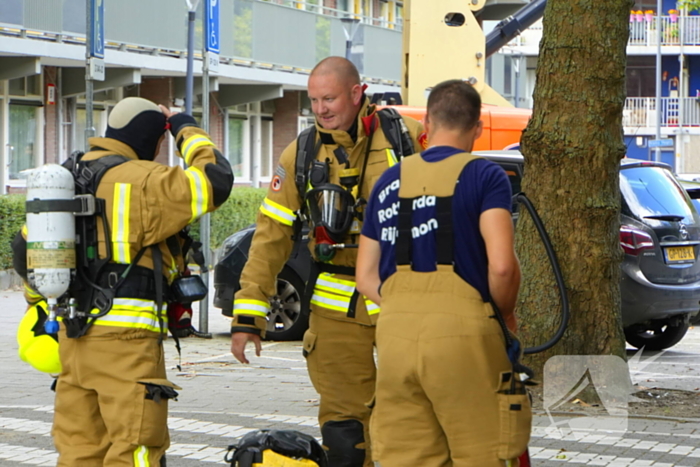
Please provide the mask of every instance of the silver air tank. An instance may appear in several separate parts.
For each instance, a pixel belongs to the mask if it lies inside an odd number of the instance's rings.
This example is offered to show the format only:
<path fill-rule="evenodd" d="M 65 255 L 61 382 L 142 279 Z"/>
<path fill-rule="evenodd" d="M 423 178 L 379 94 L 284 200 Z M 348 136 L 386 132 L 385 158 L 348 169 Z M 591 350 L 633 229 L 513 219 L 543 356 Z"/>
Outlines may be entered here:
<path fill-rule="evenodd" d="M 73 212 L 52 211 L 49 204 L 45 212 L 27 213 L 26 219 L 27 229 L 27 267 L 30 286 L 46 298 L 49 309 L 49 316 L 45 326 L 48 333 L 58 332 L 58 325 L 56 318 L 58 298 L 68 291 L 71 279 L 72 271 L 76 265 L 75 242 L 75 221 Z M 47 164 L 29 171 L 27 182 L 27 201 L 45 201 L 72 200 L 75 195 L 74 179 L 70 171 L 58 164 Z"/>

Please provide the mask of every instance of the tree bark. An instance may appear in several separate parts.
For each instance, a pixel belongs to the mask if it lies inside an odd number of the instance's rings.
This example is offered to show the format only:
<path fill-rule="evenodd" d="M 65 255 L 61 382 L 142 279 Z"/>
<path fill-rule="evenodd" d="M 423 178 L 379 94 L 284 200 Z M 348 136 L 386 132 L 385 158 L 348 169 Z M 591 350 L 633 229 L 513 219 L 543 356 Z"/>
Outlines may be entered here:
<path fill-rule="evenodd" d="M 522 138 L 522 148 L 525 159 L 524 191 L 538 210 L 559 259 L 571 306 L 569 326 L 562 340 L 552 349 L 525 359 L 540 376 L 546 359 L 554 355 L 618 355 L 625 359 L 625 347 L 620 318 L 620 265 L 622 254 L 619 242 L 619 161 L 625 154 L 622 124 L 622 111 L 625 99 L 625 74 L 629 11 L 632 5 L 630 0 L 549 0 L 545 11 L 543 36 L 537 69 L 533 115 Z M 554 334 L 560 321 L 560 306 L 558 290 L 543 246 L 528 214 L 521 208 L 516 247 L 523 274 L 517 310 L 521 337 L 526 348 L 542 344 Z"/>

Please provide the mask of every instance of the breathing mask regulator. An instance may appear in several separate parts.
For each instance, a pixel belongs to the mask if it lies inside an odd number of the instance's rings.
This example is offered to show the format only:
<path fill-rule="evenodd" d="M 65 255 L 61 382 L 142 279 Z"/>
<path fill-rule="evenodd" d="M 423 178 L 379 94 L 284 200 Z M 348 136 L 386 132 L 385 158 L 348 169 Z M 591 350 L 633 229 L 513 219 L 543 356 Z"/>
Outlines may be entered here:
<path fill-rule="evenodd" d="M 362 221 L 360 209 L 367 202 L 358 196 L 358 188 L 361 183 L 360 169 L 356 168 L 350 168 L 349 158 L 344 148 L 340 145 L 334 152 L 339 163 L 346 166 L 340 173 L 340 185 L 330 183 L 330 160 L 323 161 L 314 161 L 310 169 L 308 178 L 311 188 L 306 192 L 305 203 L 308 219 L 311 225 L 316 243 L 315 248 L 315 256 L 321 261 L 326 262 L 331 260 L 338 249 L 351 248 L 357 248 L 358 244 L 350 244 L 342 243 L 348 234 L 359 234 L 359 221 Z"/>

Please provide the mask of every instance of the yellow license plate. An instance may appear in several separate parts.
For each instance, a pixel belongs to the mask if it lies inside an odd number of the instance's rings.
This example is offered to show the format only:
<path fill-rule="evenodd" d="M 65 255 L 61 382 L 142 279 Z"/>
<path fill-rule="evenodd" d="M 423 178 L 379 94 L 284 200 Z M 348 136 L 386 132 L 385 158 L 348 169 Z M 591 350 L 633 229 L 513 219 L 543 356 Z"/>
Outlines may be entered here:
<path fill-rule="evenodd" d="M 665 249 L 666 257 L 668 262 L 676 262 L 691 261 L 695 260 L 695 255 L 693 246 L 685 246 L 683 247 L 670 247 Z"/>

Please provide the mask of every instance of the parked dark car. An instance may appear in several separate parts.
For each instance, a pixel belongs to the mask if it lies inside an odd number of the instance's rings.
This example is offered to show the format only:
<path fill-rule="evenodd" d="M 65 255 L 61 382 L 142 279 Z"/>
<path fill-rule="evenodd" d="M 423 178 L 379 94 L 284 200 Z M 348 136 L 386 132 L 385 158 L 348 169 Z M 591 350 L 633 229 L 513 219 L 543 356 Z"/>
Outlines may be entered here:
<path fill-rule="evenodd" d="M 673 175 L 667 164 L 629 159 L 623 159 L 620 165 L 620 187 L 622 196 L 620 244 L 625 253 L 622 265 L 621 293 L 623 326 L 627 342 L 635 347 L 656 350 L 668 348 L 679 342 L 687 332 L 690 318 L 700 312 L 700 263 L 697 259 L 700 242 L 700 218 L 688 195 Z M 301 310 L 301 299 L 309 269 L 310 257 L 305 240 L 295 250 L 278 278 L 277 295 L 271 299 L 272 310 L 268 324 L 268 339 L 277 340 L 299 339 L 308 325 L 308 310 Z M 228 237 L 220 252 L 220 260 L 215 269 L 214 283 L 216 290 L 214 305 L 222 309 L 224 315 L 231 316 L 233 293 L 240 288 L 238 282 L 254 230 L 252 226 Z M 508 174 L 514 193 L 520 192 L 520 184 L 523 173 L 523 157 L 516 151 L 486 151 L 478 154 L 500 164 Z M 513 209 L 514 221 L 518 216 L 517 208 Z"/>

